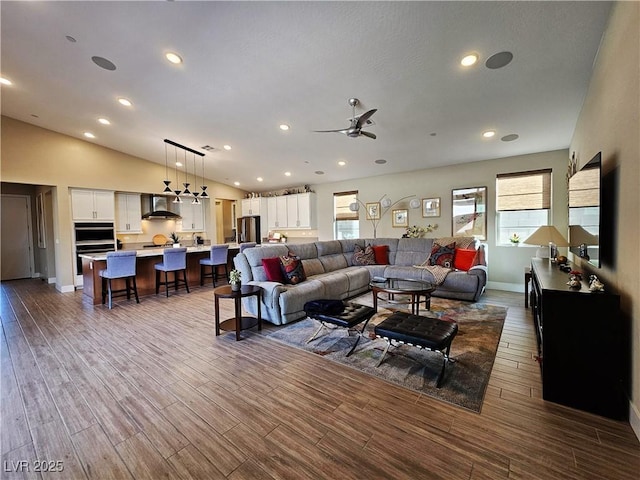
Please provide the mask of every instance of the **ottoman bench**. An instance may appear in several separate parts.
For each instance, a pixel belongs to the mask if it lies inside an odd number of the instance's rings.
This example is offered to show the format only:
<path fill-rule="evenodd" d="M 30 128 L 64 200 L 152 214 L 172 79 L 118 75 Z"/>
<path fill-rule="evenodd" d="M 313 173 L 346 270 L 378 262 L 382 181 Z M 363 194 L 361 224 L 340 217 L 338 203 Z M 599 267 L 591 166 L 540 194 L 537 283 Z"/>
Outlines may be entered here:
<path fill-rule="evenodd" d="M 458 331 L 457 323 L 450 321 L 410 314 L 405 312 L 396 312 L 374 327 L 374 331 L 377 337 L 385 339 L 387 343 L 386 347 L 376 367 L 381 365 L 392 343 L 410 345 L 419 348 L 439 352 L 443 357 L 443 364 L 440 372 L 436 380 L 436 387 L 439 388 L 444 377 L 445 367 L 448 362 L 455 362 L 449 356 L 451 344 Z"/>
<path fill-rule="evenodd" d="M 323 328 L 334 328 L 338 327 L 347 328 L 348 333 L 352 330 L 356 331 L 357 335 L 357 339 L 352 347 L 346 355 L 347 357 L 351 355 L 355 349 L 369 321 L 376 312 L 373 308 L 363 305 L 351 303 L 344 303 L 338 300 L 318 300 L 305 303 L 304 310 L 308 317 L 319 321 L 321 324 L 314 334 L 305 342 L 308 343 L 315 339 Z M 353 328 L 362 322 L 364 322 L 360 330 Z M 335 327 L 328 327 L 329 323 Z"/>

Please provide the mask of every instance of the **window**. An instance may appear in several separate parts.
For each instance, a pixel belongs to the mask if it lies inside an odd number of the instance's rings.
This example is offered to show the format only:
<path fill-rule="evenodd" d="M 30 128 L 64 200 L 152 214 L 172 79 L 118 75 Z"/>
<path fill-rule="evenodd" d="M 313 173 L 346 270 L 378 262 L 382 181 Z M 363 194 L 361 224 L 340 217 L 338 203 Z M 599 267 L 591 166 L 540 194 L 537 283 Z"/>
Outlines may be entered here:
<path fill-rule="evenodd" d="M 352 211 L 349 206 L 353 203 L 357 203 L 357 191 L 334 193 L 334 239 L 340 240 L 343 239 L 354 239 L 359 237 L 359 216 L 358 211 Z"/>
<path fill-rule="evenodd" d="M 496 182 L 497 203 L 497 244 L 509 244 L 511 237 L 516 233 L 522 242 L 540 226 L 549 224 L 551 201 L 551 169 L 505 174 L 498 174 Z"/>

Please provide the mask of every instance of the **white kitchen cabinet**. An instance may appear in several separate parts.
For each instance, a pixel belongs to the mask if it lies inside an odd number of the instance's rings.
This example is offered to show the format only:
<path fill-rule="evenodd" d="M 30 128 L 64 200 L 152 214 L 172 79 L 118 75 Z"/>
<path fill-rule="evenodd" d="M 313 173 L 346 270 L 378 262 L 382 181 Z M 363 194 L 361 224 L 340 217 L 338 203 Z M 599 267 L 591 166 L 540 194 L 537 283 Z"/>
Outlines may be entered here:
<path fill-rule="evenodd" d="M 72 216 L 74 221 L 114 221 L 115 217 L 115 200 L 113 191 L 94 190 L 76 189 L 71 189 Z"/>
<path fill-rule="evenodd" d="M 287 224 L 289 229 L 307 229 L 316 228 L 315 209 L 315 193 L 309 192 L 305 193 L 290 195 L 286 196 L 287 208 Z"/>
<path fill-rule="evenodd" d="M 141 198 L 140 194 L 130 193 L 118 193 L 115 195 L 116 219 L 116 233 L 142 233 L 141 208 Z"/>
<path fill-rule="evenodd" d="M 268 226 L 270 230 L 288 228 L 287 197 L 283 196 L 276 197 L 267 197 L 267 212 Z"/>
<path fill-rule="evenodd" d="M 254 198 L 242 199 L 242 216 L 256 216 L 265 215 L 267 207 L 265 200 L 261 197 L 256 197 Z"/>
<path fill-rule="evenodd" d="M 181 232 L 203 232 L 205 229 L 204 213 L 206 209 L 206 200 L 201 200 L 200 204 L 192 204 L 190 200 L 186 199 L 180 205 L 180 212 L 182 219 L 182 225 Z"/>

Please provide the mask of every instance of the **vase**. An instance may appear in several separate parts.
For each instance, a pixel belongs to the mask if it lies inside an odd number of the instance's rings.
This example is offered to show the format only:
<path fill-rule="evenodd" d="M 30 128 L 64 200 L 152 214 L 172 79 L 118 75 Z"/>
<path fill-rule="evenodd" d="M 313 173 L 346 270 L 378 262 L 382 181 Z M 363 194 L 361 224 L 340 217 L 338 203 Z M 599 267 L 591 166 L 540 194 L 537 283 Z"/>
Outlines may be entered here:
<path fill-rule="evenodd" d="M 236 292 L 241 290 L 241 282 L 232 282 L 230 283 L 231 289 L 232 291 L 236 291 Z"/>
<path fill-rule="evenodd" d="M 180 248 L 181 246 L 181 244 L 179 243 L 173 243 L 172 248 Z"/>

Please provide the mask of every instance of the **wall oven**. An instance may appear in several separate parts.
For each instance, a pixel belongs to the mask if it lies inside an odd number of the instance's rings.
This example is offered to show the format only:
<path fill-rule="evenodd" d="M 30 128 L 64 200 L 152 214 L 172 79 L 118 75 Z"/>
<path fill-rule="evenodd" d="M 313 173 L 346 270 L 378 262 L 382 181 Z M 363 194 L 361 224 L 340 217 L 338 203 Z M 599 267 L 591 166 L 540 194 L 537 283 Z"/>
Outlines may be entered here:
<path fill-rule="evenodd" d="M 116 241 L 114 225 L 112 222 L 90 222 L 85 223 L 74 223 L 74 237 L 76 270 L 76 285 L 82 286 L 82 261 L 79 255 L 104 253 L 116 250 Z"/>

